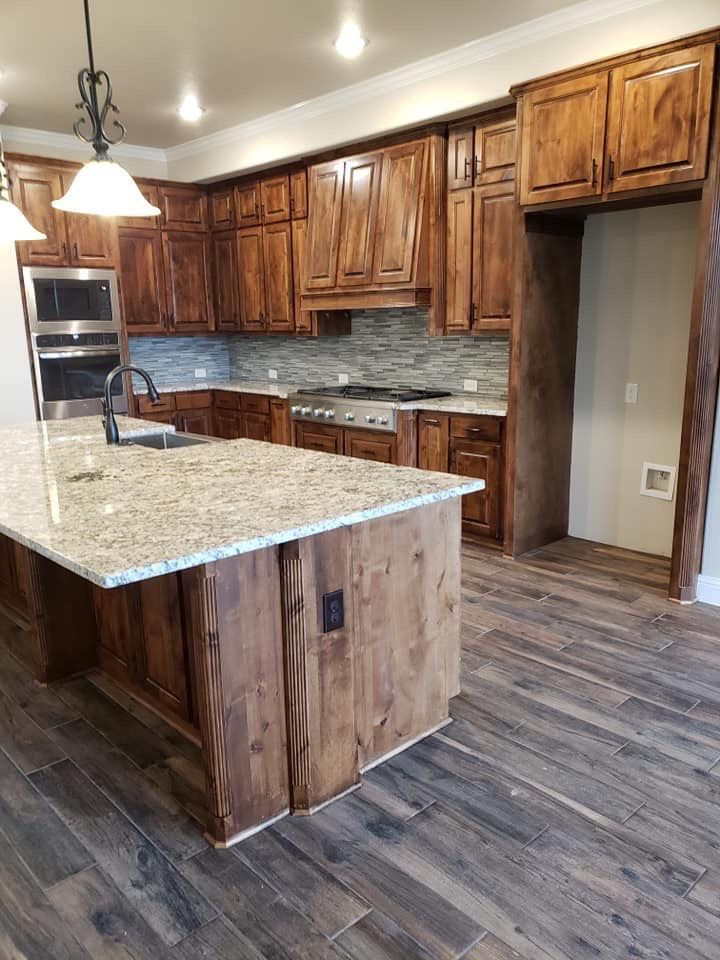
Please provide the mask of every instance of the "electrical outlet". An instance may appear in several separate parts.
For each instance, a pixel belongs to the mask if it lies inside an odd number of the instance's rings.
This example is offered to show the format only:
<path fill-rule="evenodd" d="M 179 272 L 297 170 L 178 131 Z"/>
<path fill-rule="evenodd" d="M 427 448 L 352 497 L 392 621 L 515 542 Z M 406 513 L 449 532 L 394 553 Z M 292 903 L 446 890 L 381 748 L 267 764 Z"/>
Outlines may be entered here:
<path fill-rule="evenodd" d="M 349 382 L 349 376 L 346 374 L 339 374 L 338 377 L 338 381 L 340 385 L 347 385 Z"/>
<path fill-rule="evenodd" d="M 323 632 L 326 633 L 343 628 L 344 624 L 344 602 L 342 589 L 323 595 Z"/>
<path fill-rule="evenodd" d="M 278 378 L 278 371 L 272 368 L 268 370 L 268 375 L 270 380 L 277 380 Z"/>
<path fill-rule="evenodd" d="M 478 392 L 478 379 L 464 379 L 464 388 L 463 388 L 465 392 Z"/>
<path fill-rule="evenodd" d="M 196 379 L 206 379 L 207 375 L 207 371 L 206 368 L 195 368 L 194 375 Z"/>
<path fill-rule="evenodd" d="M 625 404 L 638 404 L 638 391 L 639 389 L 638 384 L 632 383 L 626 383 L 625 392 Z"/>

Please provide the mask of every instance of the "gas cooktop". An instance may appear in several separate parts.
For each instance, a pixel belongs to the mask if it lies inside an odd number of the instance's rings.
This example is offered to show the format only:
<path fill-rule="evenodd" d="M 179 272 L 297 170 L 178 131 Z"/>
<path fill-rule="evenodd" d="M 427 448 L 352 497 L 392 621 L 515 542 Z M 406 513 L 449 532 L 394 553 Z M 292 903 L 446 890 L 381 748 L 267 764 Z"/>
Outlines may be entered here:
<path fill-rule="evenodd" d="M 426 389 L 403 386 L 396 387 L 374 386 L 355 384 L 301 389 L 296 392 L 301 395 L 313 395 L 340 398 L 348 400 L 369 400 L 378 402 L 401 403 L 427 399 L 432 399 L 450 396 L 452 391 L 440 389 Z"/>

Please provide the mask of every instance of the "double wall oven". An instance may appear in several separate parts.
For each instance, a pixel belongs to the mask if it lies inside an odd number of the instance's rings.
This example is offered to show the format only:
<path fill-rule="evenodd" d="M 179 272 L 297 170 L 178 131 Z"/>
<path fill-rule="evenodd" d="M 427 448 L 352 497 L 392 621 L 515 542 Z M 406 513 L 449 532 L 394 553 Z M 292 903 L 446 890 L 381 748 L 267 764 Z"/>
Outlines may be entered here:
<path fill-rule="evenodd" d="M 26 267 L 23 272 L 32 354 L 41 419 L 56 419 L 100 413 L 105 379 L 108 373 L 122 361 L 121 323 L 117 282 L 114 271 L 86 269 Z M 114 409 L 120 413 L 128 410 L 123 378 L 118 378 L 114 390 Z"/>

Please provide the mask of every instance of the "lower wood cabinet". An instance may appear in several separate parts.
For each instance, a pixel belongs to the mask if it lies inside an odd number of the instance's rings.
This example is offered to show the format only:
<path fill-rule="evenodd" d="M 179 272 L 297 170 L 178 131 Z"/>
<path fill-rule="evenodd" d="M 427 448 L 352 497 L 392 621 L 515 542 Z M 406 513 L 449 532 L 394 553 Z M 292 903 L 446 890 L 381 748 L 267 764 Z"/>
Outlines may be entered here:
<path fill-rule="evenodd" d="M 376 433 L 364 433 L 360 431 L 346 430 L 344 453 L 348 456 L 390 464 L 396 463 L 397 459 L 396 441 L 394 436 L 380 436 Z"/>
<path fill-rule="evenodd" d="M 27 564 L 27 549 L 10 538 L 0 535 L 0 604 L 13 614 L 18 616 L 24 620 L 29 616 L 28 585 L 29 570 Z"/>
<path fill-rule="evenodd" d="M 226 390 L 211 391 L 193 391 L 161 394 L 159 404 L 153 405 L 146 394 L 138 395 L 137 402 L 139 416 L 143 419 L 172 424 L 180 431 L 231 440 L 245 438 L 288 445 L 292 444 L 292 438 L 288 403 L 284 398 Z"/>
<path fill-rule="evenodd" d="M 176 412 L 175 421 L 176 429 L 185 432 L 208 436 L 214 435 L 212 391 L 201 391 L 199 392 L 179 393 L 175 395 Z"/>
<path fill-rule="evenodd" d="M 444 471 L 485 480 L 486 486 L 484 491 L 462 497 L 463 532 L 498 540 L 502 539 L 503 531 L 504 464 L 504 419 L 500 417 L 440 414 L 421 412 L 418 416 L 418 466 L 423 469 Z"/>
<path fill-rule="evenodd" d="M 389 464 L 412 466 L 416 465 L 416 439 L 414 414 L 410 411 L 402 411 L 398 418 L 398 432 L 394 434 L 358 429 L 351 429 L 329 424 L 297 422 L 294 425 L 295 446 Z"/>
<path fill-rule="evenodd" d="M 295 446 L 317 451 L 339 455 L 344 453 L 344 431 L 342 427 L 320 424 L 297 422 L 294 427 L 295 435 Z"/>

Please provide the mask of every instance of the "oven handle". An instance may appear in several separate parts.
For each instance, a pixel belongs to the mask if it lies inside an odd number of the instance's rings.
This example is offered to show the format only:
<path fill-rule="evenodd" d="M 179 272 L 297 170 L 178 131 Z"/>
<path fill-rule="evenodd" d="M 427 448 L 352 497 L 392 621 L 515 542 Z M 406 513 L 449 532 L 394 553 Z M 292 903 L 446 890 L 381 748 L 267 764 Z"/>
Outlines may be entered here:
<path fill-rule="evenodd" d="M 96 357 L 109 356 L 115 356 L 120 357 L 120 348 L 113 349 L 100 349 L 96 350 L 90 349 L 82 349 L 67 351 L 54 351 L 50 352 L 42 350 L 35 351 L 40 359 L 57 359 L 70 358 L 78 356 L 92 356 Z"/>

